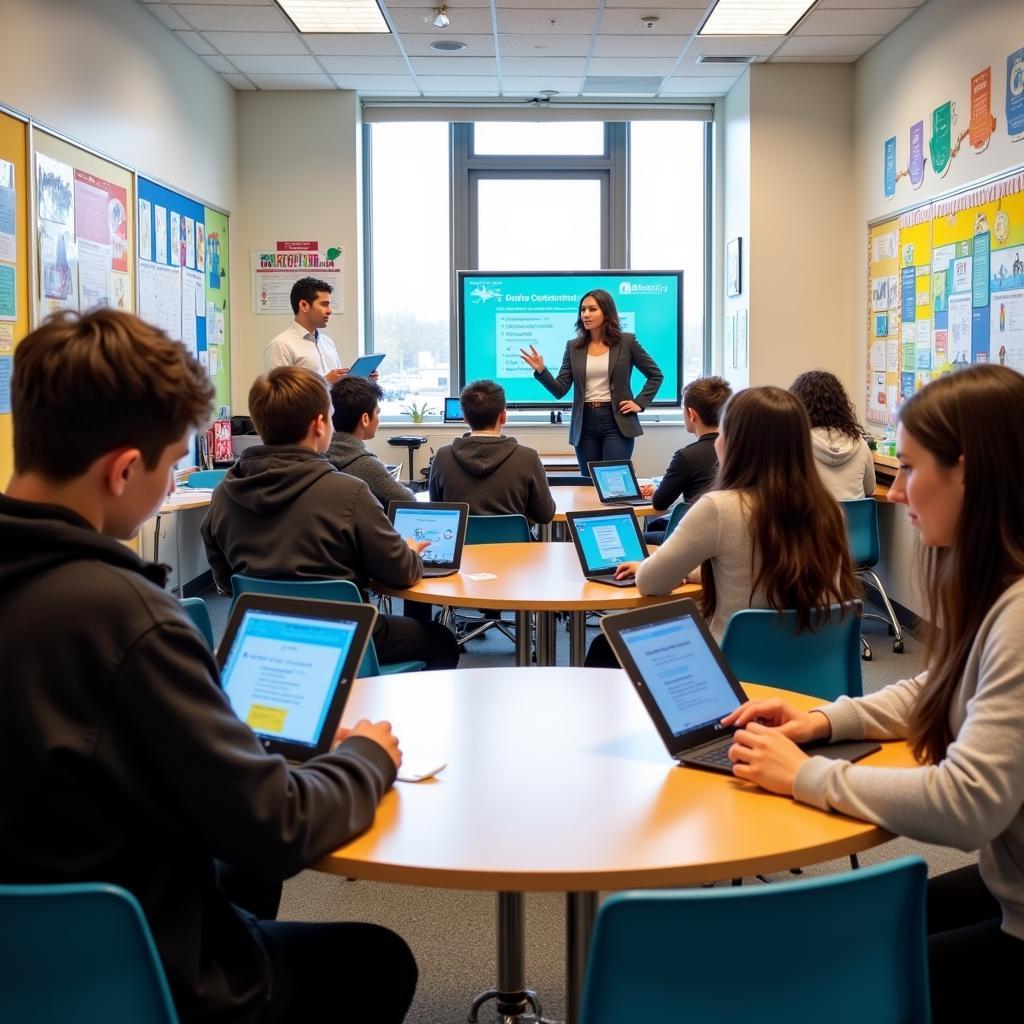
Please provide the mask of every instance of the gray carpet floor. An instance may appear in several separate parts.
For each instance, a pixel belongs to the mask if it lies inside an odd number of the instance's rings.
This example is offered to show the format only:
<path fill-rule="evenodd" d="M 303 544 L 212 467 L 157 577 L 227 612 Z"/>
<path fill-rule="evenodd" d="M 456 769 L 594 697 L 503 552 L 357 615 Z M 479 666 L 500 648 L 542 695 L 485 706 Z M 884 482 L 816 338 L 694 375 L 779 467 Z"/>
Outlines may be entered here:
<path fill-rule="evenodd" d="M 454 1024 L 465 1021 L 473 996 L 495 982 L 495 899 L 493 894 L 349 881 L 309 870 L 287 882 L 280 917 L 286 920 L 358 920 L 383 924 L 403 936 L 415 954 L 421 972 L 417 993 L 407 1020 L 411 1024 Z M 540 893 L 527 896 L 526 959 L 528 984 L 539 992 L 546 1018 L 564 1020 L 565 925 L 563 896 Z M 919 669 L 922 645 L 907 634 L 905 653 L 894 654 L 884 624 L 865 623 L 864 633 L 872 647 L 873 661 L 862 663 L 865 692 L 872 692 Z M 970 863 L 976 858 L 953 850 L 897 839 L 860 855 L 864 865 L 914 853 L 926 860 L 933 875 Z M 512 645 L 494 629 L 470 643 L 461 665 L 475 667 L 515 664 Z M 218 640 L 223 630 L 229 601 L 206 593 Z M 849 862 L 845 858 L 805 868 L 805 876 L 848 870 Z M 563 629 L 558 632 L 558 664 L 569 663 L 568 639 Z M 768 876 L 768 884 L 785 884 L 795 878 L 789 872 Z M 481 1015 L 481 1022 L 488 1024 L 498 1020 L 491 1003 Z M 756 879 L 746 879 L 746 885 L 766 884 Z M 524 842 L 534 841 L 524 830 Z"/>

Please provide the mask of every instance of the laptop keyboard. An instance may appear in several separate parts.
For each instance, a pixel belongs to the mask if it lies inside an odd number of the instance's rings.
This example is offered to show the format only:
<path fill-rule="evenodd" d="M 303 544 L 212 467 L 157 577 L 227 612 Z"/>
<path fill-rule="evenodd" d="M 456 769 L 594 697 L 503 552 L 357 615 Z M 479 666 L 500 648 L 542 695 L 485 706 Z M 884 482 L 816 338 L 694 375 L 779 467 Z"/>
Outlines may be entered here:
<path fill-rule="evenodd" d="M 732 764 L 729 758 L 728 753 L 732 744 L 729 742 L 702 752 L 690 755 L 690 760 L 731 770 Z"/>

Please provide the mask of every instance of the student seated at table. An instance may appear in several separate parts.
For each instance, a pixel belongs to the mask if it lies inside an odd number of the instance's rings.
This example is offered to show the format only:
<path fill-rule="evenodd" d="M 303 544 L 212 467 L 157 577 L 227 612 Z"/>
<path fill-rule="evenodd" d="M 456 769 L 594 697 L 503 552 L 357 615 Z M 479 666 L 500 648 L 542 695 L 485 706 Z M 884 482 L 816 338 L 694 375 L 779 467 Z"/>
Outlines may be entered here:
<path fill-rule="evenodd" d="M 415 499 L 413 492 L 394 479 L 384 464 L 364 443 L 375 437 L 380 423 L 380 402 L 384 392 L 376 382 L 360 377 L 347 377 L 338 381 L 331 387 L 332 415 L 334 434 L 326 453 L 329 460 L 338 470 L 363 480 L 386 511 L 391 500 L 406 501 Z"/>
<path fill-rule="evenodd" d="M 91 314 L 57 314 L 22 340 L 15 353 L 11 387 L 15 470 L 0 505 L 0 658 L 7 667 L 0 684 L 0 762 L 6 783 L 0 790 L 0 882 L 13 884 L 109 881 L 133 892 L 147 916 L 181 1022 L 260 1024 L 289 1020 L 338 1020 L 339 1006 L 354 1020 L 403 1021 L 416 984 L 416 964 L 401 938 L 376 925 L 293 923 L 259 920 L 235 904 L 218 879 L 217 859 L 272 886 L 303 869 L 370 826 L 378 802 L 394 780 L 402 754 L 388 724 L 362 722 L 340 733 L 334 750 L 297 768 L 270 754 L 224 698 L 212 653 L 165 587 L 166 569 L 141 560 L 123 541 L 133 538 L 172 488 L 174 465 L 189 453 L 189 436 L 210 419 L 214 390 L 201 367 L 181 344 L 132 315 L 101 308 Z"/>
<path fill-rule="evenodd" d="M 501 386 L 491 380 L 477 380 L 462 389 L 460 401 L 470 432 L 438 450 L 432 462 L 429 483 L 430 498 L 434 501 L 455 501 L 468 503 L 472 515 L 522 514 L 534 523 L 545 524 L 551 521 L 555 512 L 555 504 L 538 453 L 533 449 L 520 445 L 516 439 L 501 433 L 507 419 L 505 391 Z"/>
<path fill-rule="evenodd" d="M 641 485 L 642 496 L 651 498 L 656 515 L 663 515 L 679 498 L 691 504 L 711 487 L 718 468 L 718 458 L 715 449 L 721 410 L 732 391 L 728 382 L 718 375 L 695 379 L 683 388 L 683 417 L 686 431 L 697 439 L 676 451 L 657 490 L 650 484 Z M 647 543 L 660 544 L 664 541 L 666 521 L 659 521 L 644 532 Z"/>
<path fill-rule="evenodd" d="M 335 469 L 325 455 L 332 435 L 330 394 L 321 376 L 302 367 L 280 366 L 257 378 L 248 394 L 249 413 L 264 444 L 245 449 L 214 494 L 201 531 L 215 583 L 220 590 L 230 592 L 232 574 L 281 579 L 348 579 L 365 591 L 371 577 L 393 587 L 413 586 L 423 574 L 420 553 L 428 543 L 401 539 L 365 482 Z M 454 668 L 460 657 L 452 632 L 438 623 L 414 621 L 404 616 L 378 615 L 373 637 L 381 663 L 419 659 L 431 669 Z"/>
<path fill-rule="evenodd" d="M 979 863 L 930 879 L 927 904 L 932 1018 L 936 1023 L 1003 1019 L 1019 999 L 1020 978 L 1024 972 L 1024 671 L 1024 475 L 1024 378 L 1008 367 L 977 365 L 935 380 L 902 405 L 897 430 L 898 472 L 888 498 L 905 506 L 927 554 L 923 564 L 929 623 L 923 671 L 874 694 L 799 713 L 781 701 L 750 702 L 724 721 L 740 727 L 730 754 L 738 777 L 822 809 L 861 818 L 918 841 L 979 852 Z M 907 739 L 921 767 L 895 770 L 808 757 L 793 743 L 815 739 Z"/>
<path fill-rule="evenodd" d="M 743 608 L 797 609 L 799 628 L 811 628 L 817 611 L 825 612 L 830 604 L 854 599 L 861 592 L 850 562 L 845 518 L 814 470 L 807 414 L 798 399 L 778 387 L 754 387 L 736 393 L 724 406 L 716 446 L 721 465 L 715 487 L 698 500 L 661 547 L 641 562 L 625 562 L 615 571 L 618 579 L 635 575 L 637 588 L 643 595 L 668 594 L 691 575 L 702 583 L 701 609 L 716 640 L 721 640 L 731 614 Z M 590 666 L 616 666 L 616 660 L 603 636 L 593 642 L 585 663 Z"/>
<path fill-rule="evenodd" d="M 838 378 L 831 372 L 816 370 L 799 375 L 789 389 L 804 405 L 809 415 L 815 464 L 826 487 L 837 501 L 857 499 L 872 496 L 876 483 L 872 454 L 867 445 L 851 401 Z"/>

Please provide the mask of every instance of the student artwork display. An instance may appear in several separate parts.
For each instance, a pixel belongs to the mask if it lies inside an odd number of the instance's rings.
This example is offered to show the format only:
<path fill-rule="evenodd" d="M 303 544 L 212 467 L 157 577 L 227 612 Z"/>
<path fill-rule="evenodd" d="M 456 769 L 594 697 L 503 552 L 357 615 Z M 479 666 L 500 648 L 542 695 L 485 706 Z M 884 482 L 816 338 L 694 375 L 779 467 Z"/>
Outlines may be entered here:
<path fill-rule="evenodd" d="M 341 247 L 321 249 L 316 241 L 277 241 L 275 249 L 251 250 L 251 264 L 252 312 L 258 314 L 291 315 L 290 292 L 295 281 L 307 276 L 314 276 L 332 285 L 331 303 L 337 313 L 344 313 L 344 253 Z"/>
<path fill-rule="evenodd" d="M 1015 173 L 985 186 L 940 199 L 869 227 L 868 244 L 869 286 L 867 306 L 868 362 L 867 419 L 876 424 L 890 425 L 901 402 L 936 376 L 974 363 L 996 362 L 1024 372 L 1024 173 Z"/>

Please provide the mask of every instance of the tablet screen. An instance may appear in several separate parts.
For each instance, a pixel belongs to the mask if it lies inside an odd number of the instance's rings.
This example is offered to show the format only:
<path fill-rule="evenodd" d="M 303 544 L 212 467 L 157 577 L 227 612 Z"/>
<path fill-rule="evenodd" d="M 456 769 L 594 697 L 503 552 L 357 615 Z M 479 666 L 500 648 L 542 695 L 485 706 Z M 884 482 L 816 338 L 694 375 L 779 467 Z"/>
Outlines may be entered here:
<path fill-rule="evenodd" d="M 310 747 L 317 745 L 340 681 L 345 661 L 358 627 L 356 622 L 273 614 L 248 609 L 236 633 L 221 675 L 222 685 L 236 715 L 260 736 Z"/>
<path fill-rule="evenodd" d="M 575 519 L 575 527 L 585 562 L 585 573 L 600 572 L 614 567 L 625 561 L 638 561 L 644 559 L 647 554 L 637 533 L 631 512 L 609 514 Z"/>
<path fill-rule="evenodd" d="M 603 499 L 630 498 L 636 498 L 640 496 L 639 492 L 634 485 L 632 474 L 628 463 L 612 465 L 590 465 L 591 473 L 595 483 Z"/>
<path fill-rule="evenodd" d="M 677 736 L 714 725 L 739 705 L 735 692 L 691 615 L 684 615 L 677 618 L 622 629 L 619 636 L 636 666 L 638 673 L 673 735 Z"/>
<path fill-rule="evenodd" d="M 358 357 L 349 370 L 349 376 L 354 377 L 367 377 L 377 369 L 384 358 L 384 354 L 372 354 Z"/>
<path fill-rule="evenodd" d="M 400 507 L 395 509 L 394 522 L 395 529 L 403 539 L 426 540 L 431 543 L 421 554 L 422 561 L 428 565 L 451 565 L 455 557 L 460 517 L 459 509 L 447 509 Z"/>

